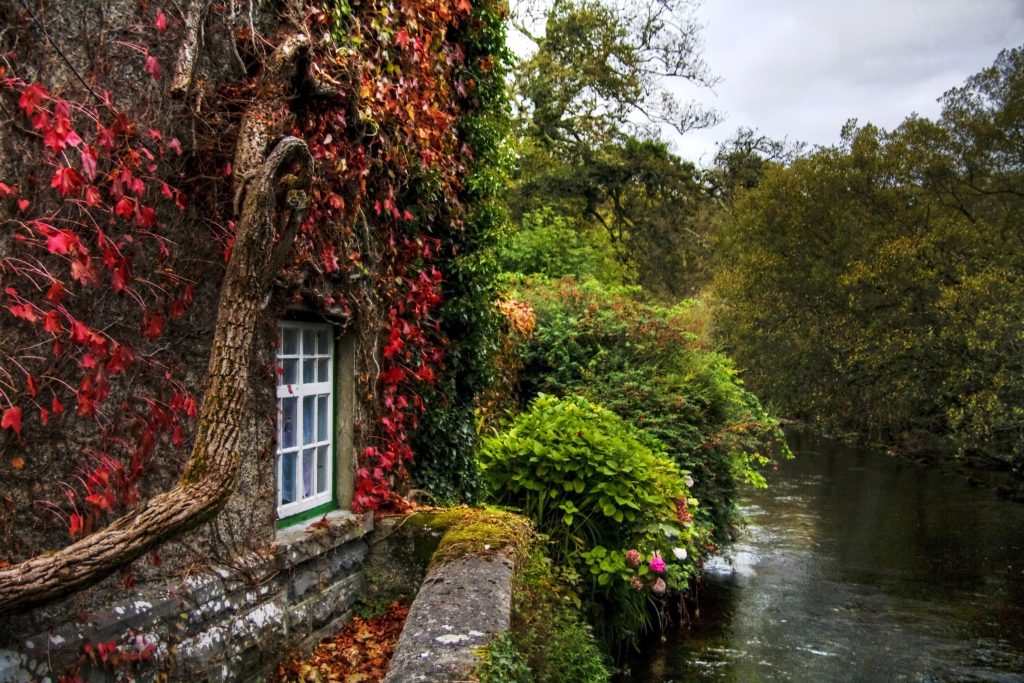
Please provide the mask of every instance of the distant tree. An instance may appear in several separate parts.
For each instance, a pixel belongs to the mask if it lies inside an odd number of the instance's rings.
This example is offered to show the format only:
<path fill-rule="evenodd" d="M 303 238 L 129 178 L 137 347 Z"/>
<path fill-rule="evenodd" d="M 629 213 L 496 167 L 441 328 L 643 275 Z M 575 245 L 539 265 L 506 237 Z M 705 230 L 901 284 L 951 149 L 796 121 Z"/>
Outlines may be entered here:
<path fill-rule="evenodd" d="M 854 429 L 879 437 L 940 446 L 1024 470 L 1024 391 L 1018 379 L 1024 374 L 1020 320 L 1024 319 L 1024 246 L 1019 226 L 1024 218 L 1024 106 L 1024 61 L 1020 48 L 1002 52 L 994 65 L 943 96 L 943 113 L 937 122 L 912 116 L 892 133 L 850 122 L 844 130 L 842 146 L 818 150 L 785 166 L 767 165 L 755 187 L 736 189 L 734 208 L 722 220 L 714 289 L 721 303 L 718 328 L 754 385 L 789 413 L 811 416 L 835 428 Z"/>
<path fill-rule="evenodd" d="M 667 125 L 681 133 L 717 123 L 719 114 L 692 102 L 680 102 L 667 87 L 672 80 L 682 80 L 706 87 L 715 83 L 701 55 L 699 28 L 692 15 L 695 3 L 677 0 L 636 3 L 558 0 L 541 8 L 521 9 L 516 25 L 537 49 L 520 67 L 515 89 L 520 136 L 518 177 L 511 200 L 514 215 L 519 217 L 539 206 L 554 207 L 579 225 L 600 226 L 607 234 L 622 265 L 636 274 L 636 281 L 657 295 L 677 298 L 689 292 L 687 272 L 698 259 L 691 251 L 702 247 L 692 227 L 700 190 L 694 167 L 674 156 L 659 138 L 660 126 Z M 543 13 L 542 29 L 528 25 L 529 9 Z"/>
<path fill-rule="evenodd" d="M 534 128 L 532 134 L 553 145 L 590 146 L 650 131 L 650 125 L 668 124 L 680 133 L 716 124 L 719 115 L 693 102 L 680 102 L 667 85 L 673 78 L 708 87 L 716 83 L 703 59 L 698 24 L 692 14 L 698 4 L 690 0 L 644 0 L 640 2 L 623 2 L 616 0 L 555 0 L 543 9 L 543 32 L 529 28 L 523 20 L 540 8 L 522 5 L 514 26 L 536 46 L 536 52 L 521 65 L 517 82 L 521 115 Z"/>
<path fill-rule="evenodd" d="M 805 144 L 801 142 L 790 142 L 786 140 L 776 140 L 747 127 L 740 127 L 732 137 L 719 144 L 713 162 L 712 169 L 704 176 L 712 195 L 729 197 L 735 189 L 751 189 L 757 185 L 766 167 L 772 164 L 789 165 L 804 152 Z"/>

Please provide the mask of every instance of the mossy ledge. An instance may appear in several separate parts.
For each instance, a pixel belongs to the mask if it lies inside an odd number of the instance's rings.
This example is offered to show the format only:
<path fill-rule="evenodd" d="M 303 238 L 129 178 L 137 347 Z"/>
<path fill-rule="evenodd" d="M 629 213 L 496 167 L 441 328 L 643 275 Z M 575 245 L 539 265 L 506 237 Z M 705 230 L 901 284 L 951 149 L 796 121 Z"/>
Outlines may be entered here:
<path fill-rule="evenodd" d="M 414 539 L 441 537 L 430 559 L 393 657 L 386 682 L 417 680 L 468 680 L 479 664 L 477 653 L 480 647 L 510 628 L 514 573 L 529 554 L 534 535 L 532 525 L 526 518 L 502 510 L 461 507 L 420 512 L 385 524 L 391 528 L 376 544 L 374 554 L 391 558 L 410 557 L 395 551 L 404 543 L 407 548 Z M 407 575 L 418 568 L 406 566 L 401 568 Z"/>
<path fill-rule="evenodd" d="M 419 512 L 410 516 L 403 525 L 433 530 L 443 530 L 443 536 L 429 563 L 428 569 L 467 555 L 503 554 L 510 557 L 517 567 L 529 552 L 534 536 L 533 524 L 525 517 L 511 512 L 493 508 L 456 507 Z"/>

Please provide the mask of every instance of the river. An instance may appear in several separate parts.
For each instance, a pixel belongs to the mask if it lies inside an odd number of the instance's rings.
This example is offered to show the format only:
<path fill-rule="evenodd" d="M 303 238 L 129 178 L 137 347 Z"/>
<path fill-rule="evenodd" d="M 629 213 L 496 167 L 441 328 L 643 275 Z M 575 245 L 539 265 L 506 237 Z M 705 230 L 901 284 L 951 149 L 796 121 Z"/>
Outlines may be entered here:
<path fill-rule="evenodd" d="M 741 506 L 749 523 L 727 557 L 711 560 L 697 605 L 690 610 L 691 623 L 668 631 L 663 639 L 653 638 L 632 662 L 630 680 L 658 682 L 702 680 L 731 681 L 1024 681 L 1024 505 L 1000 500 L 985 489 L 971 488 L 958 475 L 815 437 L 792 435 L 789 441 L 797 457 L 768 475 L 769 489 L 746 494 Z"/>

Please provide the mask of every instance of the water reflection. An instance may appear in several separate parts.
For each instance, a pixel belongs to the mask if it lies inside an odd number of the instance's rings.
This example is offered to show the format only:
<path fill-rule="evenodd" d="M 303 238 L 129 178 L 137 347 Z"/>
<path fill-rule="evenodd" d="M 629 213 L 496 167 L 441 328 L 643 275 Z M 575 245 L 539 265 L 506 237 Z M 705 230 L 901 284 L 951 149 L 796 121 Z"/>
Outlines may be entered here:
<path fill-rule="evenodd" d="M 769 477 L 770 490 L 749 495 L 743 509 L 750 523 L 728 559 L 711 562 L 694 624 L 671 633 L 665 642 L 651 642 L 632 664 L 634 681 L 732 680 L 857 681 L 1024 681 L 1024 506 L 999 500 L 986 491 L 970 488 L 953 475 L 873 453 L 797 434 L 790 440 L 798 456 Z"/>

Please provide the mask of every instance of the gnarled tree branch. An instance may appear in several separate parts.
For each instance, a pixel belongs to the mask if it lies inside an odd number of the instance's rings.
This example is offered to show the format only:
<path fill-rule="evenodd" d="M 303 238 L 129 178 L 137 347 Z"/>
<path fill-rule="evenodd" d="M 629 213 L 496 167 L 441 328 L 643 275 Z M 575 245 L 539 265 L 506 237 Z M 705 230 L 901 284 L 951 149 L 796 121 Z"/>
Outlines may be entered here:
<path fill-rule="evenodd" d="M 212 0 L 191 0 L 186 11 L 184 20 L 185 30 L 176 63 L 174 74 L 170 88 L 171 96 L 182 97 L 188 93 L 193 80 L 196 59 L 198 55 L 201 29 Z"/>

